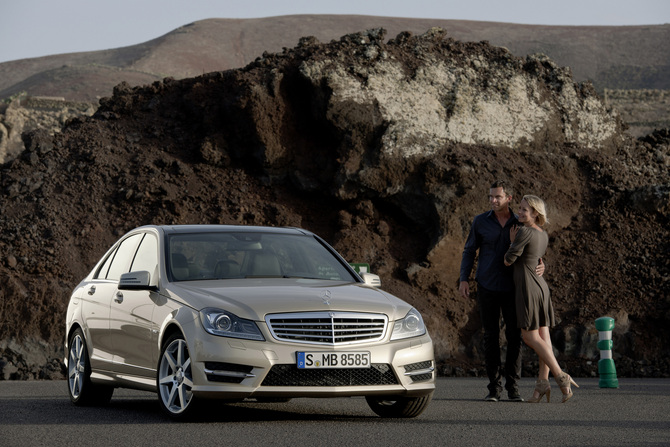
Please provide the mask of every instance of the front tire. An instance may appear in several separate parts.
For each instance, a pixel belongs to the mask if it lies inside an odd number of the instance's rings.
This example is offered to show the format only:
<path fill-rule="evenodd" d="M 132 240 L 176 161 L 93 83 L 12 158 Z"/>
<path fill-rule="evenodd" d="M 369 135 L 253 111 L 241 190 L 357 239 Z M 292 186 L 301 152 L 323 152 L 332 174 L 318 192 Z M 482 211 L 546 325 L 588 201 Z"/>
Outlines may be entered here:
<path fill-rule="evenodd" d="M 195 405 L 195 399 L 192 393 L 193 383 L 191 369 L 191 360 L 186 342 L 181 334 L 173 334 L 164 344 L 161 353 L 157 373 L 157 385 L 160 405 L 163 412 L 173 419 L 182 419 L 191 414 Z"/>
<path fill-rule="evenodd" d="M 68 345 L 68 384 L 69 396 L 72 403 L 79 406 L 85 406 L 104 405 L 110 402 L 114 388 L 112 387 L 93 383 L 90 378 L 91 374 L 91 367 L 86 343 L 83 332 L 79 327 L 74 331 L 69 340 Z"/>
<path fill-rule="evenodd" d="M 411 418 L 419 416 L 425 410 L 432 399 L 433 392 L 425 396 L 413 398 L 403 397 L 387 397 L 389 398 L 370 396 L 366 396 L 366 400 L 370 408 L 378 415 L 385 418 Z"/>

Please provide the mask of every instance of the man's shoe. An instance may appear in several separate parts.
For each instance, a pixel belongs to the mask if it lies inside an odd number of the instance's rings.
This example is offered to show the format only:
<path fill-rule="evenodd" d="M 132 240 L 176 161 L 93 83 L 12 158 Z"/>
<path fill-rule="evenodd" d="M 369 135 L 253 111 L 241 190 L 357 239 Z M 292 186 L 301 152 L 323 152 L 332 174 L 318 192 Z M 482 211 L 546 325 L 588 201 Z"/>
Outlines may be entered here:
<path fill-rule="evenodd" d="M 500 399 L 500 393 L 498 392 L 489 392 L 489 393 L 485 398 L 484 400 L 486 401 L 493 402 L 498 402 Z"/>
<path fill-rule="evenodd" d="M 521 396 L 518 389 L 508 390 L 508 397 L 510 401 L 519 402 L 524 402 L 524 400 Z"/>

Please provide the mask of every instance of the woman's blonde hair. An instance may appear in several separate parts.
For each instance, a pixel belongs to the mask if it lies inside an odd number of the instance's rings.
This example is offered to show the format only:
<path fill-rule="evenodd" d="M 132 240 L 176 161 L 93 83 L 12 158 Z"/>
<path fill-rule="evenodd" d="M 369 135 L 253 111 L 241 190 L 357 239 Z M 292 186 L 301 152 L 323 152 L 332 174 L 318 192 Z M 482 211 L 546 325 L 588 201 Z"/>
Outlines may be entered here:
<path fill-rule="evenodd" d="M 522 200 L 525 200 L 528 204 L 538 215 L 536 219 L 536 223 L 540 226 L 543 226 L 549 222 L 547 217 L 546 206 L 544 201 L 540 198 L 536 196 L 532 195 L 524 195 Z"/>

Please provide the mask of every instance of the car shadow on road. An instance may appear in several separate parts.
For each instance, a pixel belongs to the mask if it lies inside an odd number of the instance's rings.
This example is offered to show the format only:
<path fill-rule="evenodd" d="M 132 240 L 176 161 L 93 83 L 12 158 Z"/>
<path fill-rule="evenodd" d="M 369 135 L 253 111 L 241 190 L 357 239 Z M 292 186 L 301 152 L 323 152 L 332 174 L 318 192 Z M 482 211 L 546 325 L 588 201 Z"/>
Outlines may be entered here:
<path fill-rule="evenodd" d="M 74 405 L 67 399 L 31 398 L 2 398 L 3 416 L 0 420 L 0 425 L 28 425 L 71 424 L 73 420 L 80 424 L 150 424 L 172 421 L 161 413 L 157 399 L 147 398 L 113 398 L 109 404 L 102 406 L 79 407 Z M 243 403 L 225 403 L 209 401 L 203 403 L 196 413 L 184 422 L 192 423 L 241 422 L 276 421 L 303 421 L 366 420 L 379 418 L 367 408 L 364 401 L 352 406 L 338 409 L 334 413 L 331 408 L 327 408 L 306 404 L 241 402 Z"/>

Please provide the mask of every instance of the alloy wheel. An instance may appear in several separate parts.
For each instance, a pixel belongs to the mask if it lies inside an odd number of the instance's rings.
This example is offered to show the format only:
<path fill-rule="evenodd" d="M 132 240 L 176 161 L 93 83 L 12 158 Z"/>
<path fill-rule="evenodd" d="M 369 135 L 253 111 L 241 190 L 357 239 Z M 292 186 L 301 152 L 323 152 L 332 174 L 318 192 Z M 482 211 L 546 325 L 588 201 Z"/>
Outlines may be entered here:
<path fill-rule="evenodd" d="M 161 402 L 163 407 L 172 415 L 178 415 L 184 413 L 189 406 L 193 397 L 192 392 L 193 383 L 191 372 L 191 361 L 186 343 L 182 338 L 175 338 L 169 342 L 162 354 L 158 374 L 158 383 Z"/>
<path fill-rule="evenodd" d="M 71 341 L 69 353 L 68 370 L 68 377 L 71 395 L 74 399 L 78 399 L 80 397 L 85 378 L 86 355 L 84 349 L 84 345 L 82 337 L 78 334 L 75 334 Z"/>

